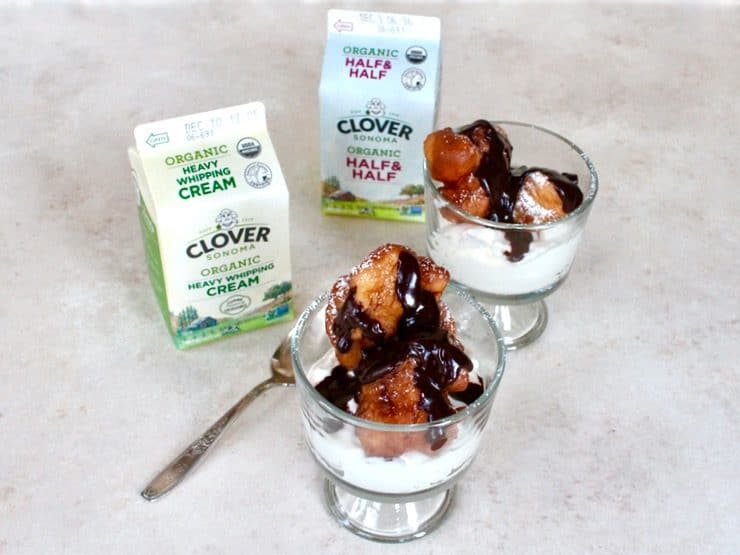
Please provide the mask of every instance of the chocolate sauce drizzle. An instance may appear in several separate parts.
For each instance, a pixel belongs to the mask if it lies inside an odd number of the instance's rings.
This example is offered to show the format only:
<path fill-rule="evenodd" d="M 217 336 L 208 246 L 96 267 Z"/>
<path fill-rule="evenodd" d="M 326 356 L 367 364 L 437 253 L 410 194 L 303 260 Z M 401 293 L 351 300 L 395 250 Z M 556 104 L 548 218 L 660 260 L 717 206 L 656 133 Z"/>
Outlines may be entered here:
<path fill-rule="evenodd" d="M 529 250 L 529 246 L 533 240 L 533 236 L 530 232 L 522 230 L 508 230 L 504 232 L 505 238 L 509 241 L 510 249 L 505 251 L 504 252 L 510 262 L 519 262 Z"/>
<path fill-rule="evenodd" d="M 484 392 L 484 387 L 482 379 L 479 376 L 478 383 L 470 382 L 468 386 L 465 390 L 458 392 L 450 392 L 451 397 L 458 401 L 468 405 L 475 401 Z"/>
<path fill-rule="evenodd" d="M 510 168 L 512 146 L 506 137 L 498 131 L 486 120 L 478 120 L 462 128 L 460 132 L 468 137 L 476 144 L 483 154 L 480 165 L 474 174 L 488 194 L 491 200 L 491 206 L 487 219 L 495 222 L 514 223 L 513 212 L 517 197 L 527 175 L 536 172 L 544 173 L 553 184 L 563 204 L 563 210 L 568 213 L 576 209 L 583 202 L 583 195 L 578 185 L 578 178 L 576 174 L 561 172 L 546 168 L 520 166 L 516 168 Z M 505 237 L 510 243 L 510 249 L 503 252 L 512 263 L 522 259 L 528 251 L 533 238 L 530 232 L 518 230 L 505 231 Z"/>
<path fill-rule="evenodd" d="M 380 323 L 368 316 L 354 298 L 355 288 L 352 288 L 346 301 L 341 308 L 332 325 L 332 330 L 337 338 L 337 349 L 342 353 L 346 353 L 350 350 L 352 343 L 352 330 L 358 328 L 362 331 L 363 335 L 374 342 L 382 341 L 384 338 L 384 332 Z"/>
<path fill-rule="evenodd" d="M 349 297 L 338 312 L 332 327 L 338 339 L 337 346 L 342 353 L 347 351 L 352 342 L 351 331 L 357 328 L 376 345 L 363 350 L 360 363 L 353 373 L 341 365 L 334 368 L 330 375 L 316 386 L 317 390 L 334 405 L 346 411 L 350 400 L 358 398 L 362 385 L 376 381 L 393 371 L 401 361 L 412 359 L 415 363 L 415 383 L 421 393 L 420 407 L 429 415 L 429 421 L 439 420 L 456 412 L 447 398 L 446 390 L 458 377 L 462 371 L 472 371 L 473 364 L 463 351 L 450 342 L 447 331 L 440 327 L 441 317 L 435 295 L 421 288 L 421 275 L 418 261 L 410 252 L 403 250 L 399 257 L 396 284 L 396 295 L 402 304 L 403 310 L 396 335 L 390 338 L 384 337 L 380 324 L 366 314 L 354 298 L 355 289 L 351 289 Z M 482 382 L 471 383 L 466 390 L 453 395 L 454 399 L 470 404 L 483 393 Z M 433 449 L 441 447 L 445 440 L 443 433 L 437 430 L 427 438 Z"/>
<path fill-rule="evenodd" d="M 520 184 L 510 179 L 510 165 L 512 150 L 512 146 L 506 137 L 498 132 L 488 121 L 478 120 L 460 130 L 461 134 L 465 135 L 471 139 L 483 154 L 480 164 L 474 174 L 479 180 L 482 186 L 487 192 L 491 200 L 491 207 L 487 218 L 494 222 L 513 223 L 513 210 Z"/>
<path fill-rule="evenodd" d="M 519 166 L 511 169 L 511 180 L 515 185 L 517 192 L 522 187 L 525 177 L 530 174 L 537 172 L 546 175 L 549 181 L 555 188 L 563 204 L 563 208 L 564 212 L 568 213 L 576 209 L 583 202 L 583 194 L 578 185 L 578 175 L 565 172 L 559 172 L 548 168 Z"/>

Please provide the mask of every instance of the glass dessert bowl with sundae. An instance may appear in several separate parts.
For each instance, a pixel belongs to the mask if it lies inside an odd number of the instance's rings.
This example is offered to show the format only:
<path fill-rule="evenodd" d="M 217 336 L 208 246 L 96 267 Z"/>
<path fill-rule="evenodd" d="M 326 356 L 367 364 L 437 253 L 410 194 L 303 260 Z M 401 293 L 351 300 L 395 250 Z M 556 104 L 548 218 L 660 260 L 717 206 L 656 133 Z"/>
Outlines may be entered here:
<path fill-rule="evenodd" d="M 424 140 L 427 244 L 429 257 L 450 271 L 452 281 L 465 287 L 488 308 L 500 327 L 508 350 L 523 347 L 541 335 L 547 325 L 547 309 L 543 300 L 564 282 L 572 265 L 598 186 L 598 177 L 592 162 L 581 149 L 564 137 L 538 126 L 516 122 L 479 120 L 456 131 L 447 128 L 433 132 Z"/>
<path fill-rule="evenodd" d="M 399 245 L 388 244 L 376 249 L 348 274 L 339 278 L 330 291 L 319 297 L 302 314 L 293 332 L 291 352 L 300 397 L 305 436 L 312 454 L 325 474 L 324 497 L 331 514 L 343 525 L 360 536 L 380 541 L 397 542 L 421 537 L 437 526 L 450 506 L 456 481 L 466 472 L 477 452 L 504 369 L 504 341 L 491 316 L 464 290 L 448 284 L 449 273 L 430 259 Z"/>

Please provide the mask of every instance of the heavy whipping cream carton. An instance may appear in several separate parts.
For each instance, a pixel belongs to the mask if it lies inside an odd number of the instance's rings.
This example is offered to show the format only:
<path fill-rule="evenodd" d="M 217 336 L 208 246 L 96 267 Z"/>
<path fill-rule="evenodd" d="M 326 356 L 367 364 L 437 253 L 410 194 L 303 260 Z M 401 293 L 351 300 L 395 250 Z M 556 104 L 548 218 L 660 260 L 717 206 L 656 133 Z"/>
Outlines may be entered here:
<path fill-rule="evenodd" d="M 129 158 L 138 193 L 138 208 L 151 281 L 168 327 L 178 348 L 185 348 L 233 334 L 293 318 L 289 241 L 289 194 L 266 125 L 265 109 L 262 103 L 254 103 L 141 125 L 134 130 L 136 148 L 129 149 Z"/>
<path fill-rule="evenodd" d="M 438 18 L 384 13 L 337 10 L 329 10 L 328 15 L 328 34 L 319 93 L 320 97 L 322 206 L 325 213 L 373 217 L 397 220 L 423 221 L 423 139 L 434 128 L 440 71 L 440 22 Z"/>

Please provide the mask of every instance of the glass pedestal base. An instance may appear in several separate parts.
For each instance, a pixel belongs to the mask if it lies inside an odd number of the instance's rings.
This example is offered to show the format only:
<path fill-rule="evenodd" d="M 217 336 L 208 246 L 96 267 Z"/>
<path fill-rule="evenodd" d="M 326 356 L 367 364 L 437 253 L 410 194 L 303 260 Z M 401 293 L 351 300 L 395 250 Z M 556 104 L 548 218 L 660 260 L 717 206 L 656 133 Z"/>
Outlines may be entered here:
<path fill-rule="evenodd" d="M 398 500 L 379 501 L 363 498 L 342 488 L 328 480 L 324 482 L 324 499 L 329 510 L 339 523 L 352 532 L 359 536 L 376 541 L 396 543 L 410 541 L 424 536 L 435 529 L 443 520 L 451 504 L 454 493 L 454 487 L 431 495 L 431 496 L 411 501 L 404 501 L 401 495 Z"/>
<path fill-rule="evenodd" d="M 531 303 L 507 305 L 494 305 L 484 304 L 496 321 L 502 333 L 507 351 L 519 349 L 535 341 L 545 330 L 548 319 L 548 312 L 544 300 L 538 300 Z"/>

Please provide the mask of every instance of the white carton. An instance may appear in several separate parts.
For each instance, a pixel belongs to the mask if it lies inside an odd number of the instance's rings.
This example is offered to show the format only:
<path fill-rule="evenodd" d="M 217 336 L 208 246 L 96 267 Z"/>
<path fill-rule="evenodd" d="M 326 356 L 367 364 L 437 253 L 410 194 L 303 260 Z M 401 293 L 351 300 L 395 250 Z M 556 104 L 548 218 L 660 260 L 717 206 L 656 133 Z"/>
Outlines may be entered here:
<path fill-rule="evenodd" d="M 267 130 L 264 105 L 257 102 L 248 104 L 141 125 L 134 130 L 136 148 L 129 149 L 129 158 L 138 193 L 139 213 L 151 280 L 167 325 L 178 348 L 185 348 L 225 336 L 293 318 L 289 236 L 289 193 Z"/>
<path fill-rule="evenodd" d="M 328 15 L 328 33 L 319 93 L 320 99 L 322 207 L 325 213 L 373 217 L 398 220 L 423 221 L 423 140 L 434 127 L 440 75 L 440 23 L 439 18 L 396 14 L 340 10 L 329 10 Z"/>

